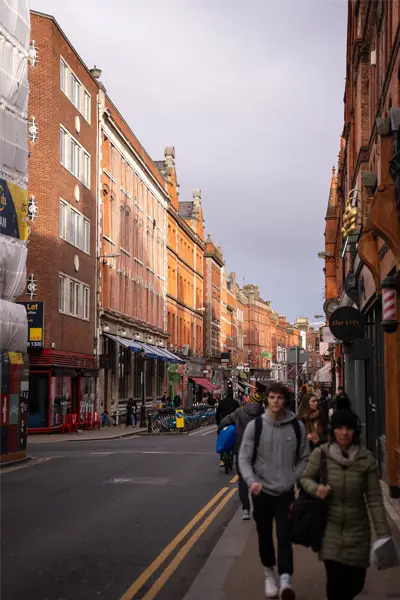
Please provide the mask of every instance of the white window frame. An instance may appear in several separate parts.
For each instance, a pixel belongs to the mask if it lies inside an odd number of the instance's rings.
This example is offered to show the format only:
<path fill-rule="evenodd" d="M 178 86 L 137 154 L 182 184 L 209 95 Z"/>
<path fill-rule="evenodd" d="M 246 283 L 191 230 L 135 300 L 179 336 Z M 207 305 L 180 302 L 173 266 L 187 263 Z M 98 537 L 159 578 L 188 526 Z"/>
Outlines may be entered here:
<path fill-rule="evenodd" d="M 59 299 L 58 304 L 60 313 L 86 321 L 90 321 L 90 287 L 85 283 L 64 273 L 60 272 L 59 275 Z"/>
<path fill-rule="evenodd" d="M 59 232 L 60 238 L 90 256 L 90 219 L 84 215 L 74 207 L 62 198 L 60 198 L 60 205 Z"/>
<path fill-rule="evenodd" d="M 60 164 L 63 166 L 86 187 L 90 190 L 91 184 L 90 178 L 91 176 L 91 155 L 65 127 L 60 122 Z"/>
<path fill-rule="evenodd" d="M 91 95 L 71 68 L 63 56 L 60 56 L 60 89 L 71 102 L 75 106 L 89 124 L 91 117 Z"/>

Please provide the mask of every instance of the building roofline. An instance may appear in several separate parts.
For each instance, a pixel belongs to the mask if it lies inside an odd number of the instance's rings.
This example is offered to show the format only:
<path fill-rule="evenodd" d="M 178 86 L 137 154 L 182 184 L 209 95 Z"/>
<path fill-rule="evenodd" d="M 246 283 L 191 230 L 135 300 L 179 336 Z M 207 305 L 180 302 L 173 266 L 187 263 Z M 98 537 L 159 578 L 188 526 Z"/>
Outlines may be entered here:
<path fill-rule="evenodd" d="M 92 80 L 96 85 L 99 89 L 99 81 L 93 77 L 91 73 L 89 68 L 68 38 L 63 30 L 54 16 L 47 13 L 42 13 L 42 12 L 31 9 L 30 12 L 32 14 L 46 19 L 52 21 L 62 36 L 73 51 L 82 65 L 85 69 Z"/>

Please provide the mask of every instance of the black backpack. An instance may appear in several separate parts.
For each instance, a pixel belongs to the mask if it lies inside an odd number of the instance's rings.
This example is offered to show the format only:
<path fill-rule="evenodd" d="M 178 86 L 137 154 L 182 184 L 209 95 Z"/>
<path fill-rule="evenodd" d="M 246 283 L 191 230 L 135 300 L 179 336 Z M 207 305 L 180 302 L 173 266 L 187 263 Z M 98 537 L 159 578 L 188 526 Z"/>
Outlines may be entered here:
<path fill-rule="evenodd" d="M 261 416 L 255 418 L 255 429 L 254 444 L 252 462 L 253 466 L 255 464 L 263 426 L 262 420 Z M 300 455 L 301 435 L 301 430 L 300 425 L 296 417 L 291 423 L 295 433 L 296 437 L 296 460 L 298 460 Z"/>

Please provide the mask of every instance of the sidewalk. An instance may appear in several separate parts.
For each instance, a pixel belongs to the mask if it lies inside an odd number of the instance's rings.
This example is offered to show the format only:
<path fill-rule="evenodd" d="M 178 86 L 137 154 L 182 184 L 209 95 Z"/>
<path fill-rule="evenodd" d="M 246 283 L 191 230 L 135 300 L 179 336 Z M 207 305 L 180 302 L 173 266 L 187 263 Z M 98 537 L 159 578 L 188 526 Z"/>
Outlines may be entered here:
<path fill-rule="evenodd" d="M 112 427 L 104 427 L 99 430 L 89 430 L 91 431 L 80 430 L 76 433 L 35 434 L 28 434 L 28 446 L 36 444 L 45 444 L 63 442 L 70 442 L 95 441 L 110 440 L 134 436 L 147 431 L 147 428 L 134 428 L 123 426 L 116 426 Z"/>
<path fill-rule="evenodd" d="M 247 598 L 254 600 L 265 600 L 263 571 L 258 556 L 255 525 L 253 521 L 242 522 L 239 511 L 229 525 L 209 558 L 195 580 L 184 600 L 243 600 Z M 325 574 L 323 565 L 312 551 L 295 545 L 295 573 L 293 579 L 293 585 L 296 592 L 296 600 L 323 600 L 325 596 Z M 380 572 L 373 568 L 369 569 L 366 585 L 362 596 L 363 600 L 380 600 L 400 598 L 400 567 Z"/>

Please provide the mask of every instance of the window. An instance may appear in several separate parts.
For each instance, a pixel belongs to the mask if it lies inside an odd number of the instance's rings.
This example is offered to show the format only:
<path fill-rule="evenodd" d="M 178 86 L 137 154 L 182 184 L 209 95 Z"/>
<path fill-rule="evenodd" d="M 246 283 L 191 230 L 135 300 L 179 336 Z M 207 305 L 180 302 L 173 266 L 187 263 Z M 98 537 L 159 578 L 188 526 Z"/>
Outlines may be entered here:
<path fill-rule="evenodd" d="M 84 95 L 84 112 L 83 114 L 85 119 L 89 122 L 90 122 L 90 97 L 89 95 L 85 90 Z"/>
<path fill-rule="evenodd" d="M 86 187 L 90 188 L 90 157 L 88 153 L 84 151 L 84 165 L 83 178 L 83 182 Z"/>
<path fill-rule="evenodd" d="M 75 211 L 71 208 L 70 215 L 70 233 L 68 241 L 75 246 L 79 248 L 79 242 L 80 238 L 79 234 L 80 224 L 80 214 Z"/>
<path fill-rule="evenodd" d="M 60 198 L 60 238 L 75 246 L 84 252 L 90 255 L 90 220 L 76 210 L 65 201 Z"/>
<path fill-rule="evenodd" d="M 80 110 L 80 94 L 81 86 L 76 77 L 71 73 L 71 93 L 70 98 L 75 107 L 79 110 Z"/>
<path fill-rule="evenodd" d="M 68 208 L 65 202 L 61 201 L 60 202 L 60 237 L 65 240 L 67 239 L 67 208 Z"/>
<path fill-rule="evenodd" d="M 319 368 L 321 366 L 320 359 L 317 359 L 316 364 L 317 367 Z"/>
<path fill-rule="evenodd" d="M 64 129 L 60 127 L 60 163 L 64 166 L 66 166 L 66 133 Z"/>
<path fill-rule="evenodd" d="M 91 159 L 90 155 L 68 131 L 62 126 L 60 126 L 60 163 L 66 168 L 90 190 Z"/>
<path fill-rule="evenodd" d="M 313 351 L 313 347 L 312 344 L 308 344 L 308 352 L 312 352 Z"/>
<path fill-rule="evenodd" d="M 84 219 L 83 224 L 83 251 L 89 254 L 90 252 L 90 222 L 86 219 Z"/>
<path fill-rule="evenodd" d="M 66 279 L 63 275 L 59 275 L 59 311 L 61 312 L 65 312 L 65 285 Z"/>
<path fill-rule="evenodd" d="M 89 320 L 90 300 L 90 294 L 89 287 L 85 284 L 77 280 L 71 278 L 64 274 L 59 273 L 59 311 L 65 314 L 79 318 Z"/>
<path fill-rule="evenodd" d="M 60 63 L 60 87 L 63 92 L 66 93 L 66 84 L 67 78 L 66 80 L 67 74 L 67 67 L 63 60 L 61 58 Z"/>
<path fill-rule="evenodd" d="M 73 175 L 79 179 L 80 169 L 80 147 L 75 141 L 71 139 L 70 154 L 70 170 Z"/>

